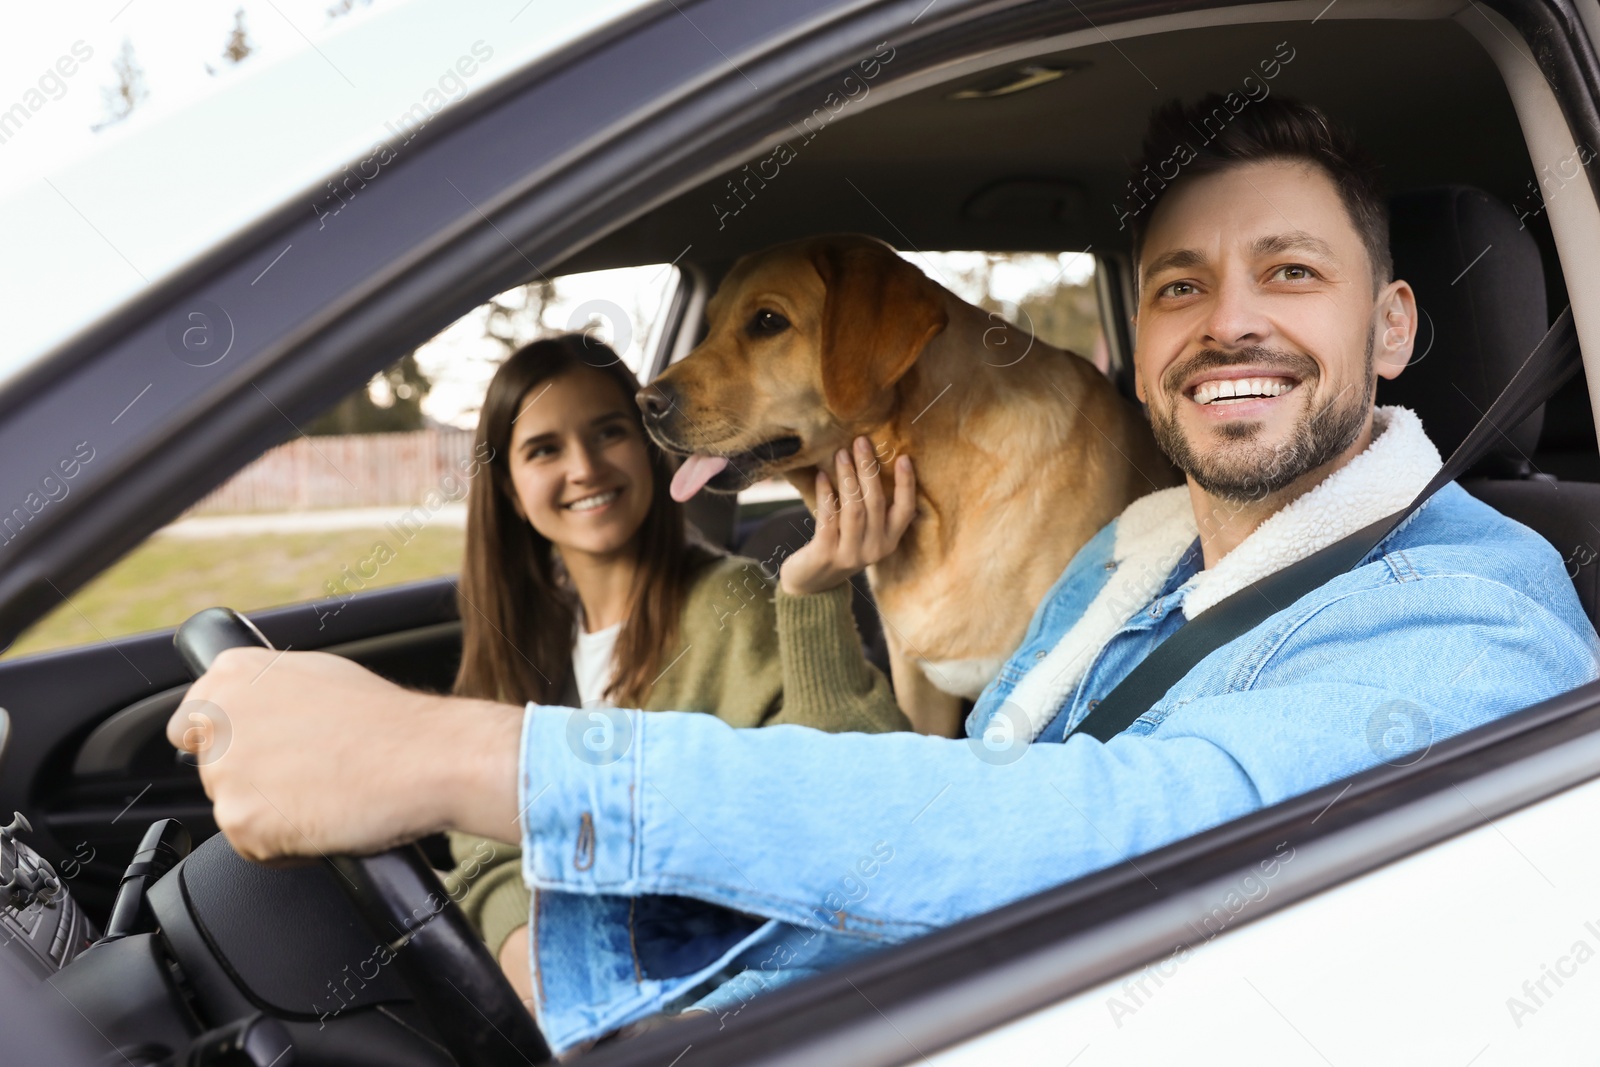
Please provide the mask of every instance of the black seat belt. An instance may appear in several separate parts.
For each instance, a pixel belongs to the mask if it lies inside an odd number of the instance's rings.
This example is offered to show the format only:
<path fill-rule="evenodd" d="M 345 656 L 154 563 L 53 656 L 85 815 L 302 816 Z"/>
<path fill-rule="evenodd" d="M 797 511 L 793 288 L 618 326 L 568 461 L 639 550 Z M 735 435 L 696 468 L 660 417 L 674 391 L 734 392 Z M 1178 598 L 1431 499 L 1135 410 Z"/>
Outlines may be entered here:
<path fill-rule="evenodd" d="M 1105 742 L 1128 727 L 1147 711 L 1208 654 L 1249 631 L 1292 603 L 1359 564 L 1393 531 L 1436 492 L 1468 471 L 1504 431 L 1518 426 L 1576 373 L 1581 363 L 1570 307 L 1564 310 L 1491 405 L 1429 483 L 1408 506 L 1232 594 L 1163 642 L 1116 686 L 1074 730 Z"/>

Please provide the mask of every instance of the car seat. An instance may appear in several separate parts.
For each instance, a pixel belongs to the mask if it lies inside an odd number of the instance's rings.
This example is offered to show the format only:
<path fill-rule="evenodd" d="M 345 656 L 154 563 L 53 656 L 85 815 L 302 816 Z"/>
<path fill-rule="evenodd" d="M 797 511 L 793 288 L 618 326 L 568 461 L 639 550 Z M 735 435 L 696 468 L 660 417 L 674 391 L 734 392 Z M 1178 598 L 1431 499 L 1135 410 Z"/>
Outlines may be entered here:
<path fill-rule="evenodd" d="M 1394 277 L 1409 281 L 1417 295 L 1421 325 L 1412 362 L 1397 379 L 1378 382 L 1378 403 L 1412 407 L 1442 454 L 1448 455 L 1463 439 L 1540 340 L 1549 325 L 1544 273 L 1536 241 L 1508 207 L 1480 189 L 1452 184 L 1398 195 L 1390 201 Z M 1546 537 L 1564 559 L 1586 613 L 1595 621 L 1600 593 L 1600 484 L 1560 480 L 1537 469 L 1534 459 L 1544 419 L 1541 408 L 1519 426 L 1506 428 L 1496 444 L 1459 484 L 1475 496 Z"/>

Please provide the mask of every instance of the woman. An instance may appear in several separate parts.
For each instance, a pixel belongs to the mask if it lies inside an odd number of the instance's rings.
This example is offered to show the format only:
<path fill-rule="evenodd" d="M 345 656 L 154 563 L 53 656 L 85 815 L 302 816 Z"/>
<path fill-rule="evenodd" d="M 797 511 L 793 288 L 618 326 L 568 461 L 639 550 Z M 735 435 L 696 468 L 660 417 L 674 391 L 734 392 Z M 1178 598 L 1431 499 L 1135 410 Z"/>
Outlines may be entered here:
<path fill-rule="evenodd" d="M 578 333 L 535 341 L 507 358 L 488 387 L 477 431 L 478 454 L 490 456 L 470 490 L 465 558 L 459 588 L 464 650 L 455 688 L 457 695 L 588 708 L 616 706 L 712 713 L 739 728 L 792 722 L 830 731 L 877 732 L 910 728 L 881 673 L 866 661 L 850 610 L 848 576 L 893 551 L 915 511 L 910 459 L 896 461 L 893 505 L 887 504 L 866 438 L 834 457 L 840 497 L 825 472 L 817 474 L 818 535 L 784 561 L 775 584 L 753 560 L 723 555 L 687 538 L 682 507 L 670 497 L 671 464 L 646 434 L 634 398 L 639 383 L 611 349 Z M 526 932 L 530 905 L 513 849 L 458 835 L 451 843 L 459 865 L 452 889 L 524 997 L 530 997 Z M 592 738 L 585 720 L 571 736 Z"/>

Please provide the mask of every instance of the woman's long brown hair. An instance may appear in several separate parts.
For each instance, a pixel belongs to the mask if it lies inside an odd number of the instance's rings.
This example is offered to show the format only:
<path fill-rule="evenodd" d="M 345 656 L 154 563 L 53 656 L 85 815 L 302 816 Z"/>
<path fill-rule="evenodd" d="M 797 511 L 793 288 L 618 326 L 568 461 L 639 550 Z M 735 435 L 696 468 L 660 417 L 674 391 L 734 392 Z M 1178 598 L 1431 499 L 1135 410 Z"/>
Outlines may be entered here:
<path fill-rule="evenodd" d="M 605 695 L 623 707 L 642 704 L 678 634 L 679 619 L 694 577 L 716 554 L 687 538 L 682 507 L 670 497 L 671 468 L 666 456 L 647 436 L 633 398 L 639 387 L 636 378 L 609 347 L 581 334 L 565 334 L 532 342 L 511 355 L 497 371 L 487 390 L 476 433 L 476 455 L 489 457 L 472 482 L 469 494 L 465 553 L 457 592 L 463 631 L 462 659 L 453 691 L 460 695 L 512 702 L 558 703 L 569 684 L 578 602 L 551 542 L 516 512 L 509 464 L 512 427 L 528 392 L 565 373 L 586 368 L 608 378 L 620 394 L 648 451 L 653 485 L 652 502 L 637 536 L 638 565 L 628 611 L 615 646 L 616 673 Z"/>

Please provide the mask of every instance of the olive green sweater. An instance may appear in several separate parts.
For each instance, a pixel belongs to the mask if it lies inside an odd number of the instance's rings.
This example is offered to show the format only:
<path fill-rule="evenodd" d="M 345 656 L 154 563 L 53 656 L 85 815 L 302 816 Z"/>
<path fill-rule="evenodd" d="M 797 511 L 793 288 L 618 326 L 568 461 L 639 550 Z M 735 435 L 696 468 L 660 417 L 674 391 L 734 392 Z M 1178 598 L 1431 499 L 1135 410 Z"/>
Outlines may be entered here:
<path fill-rule="evenodd" d="M 669 664 L 643 701 L 644 709 L 712 713 L 736 728 L 793 723 L 833 732 L 882 732 L 910 729 L 882 673 L 866 661 L 850 607 L 851 590 L 848 583 L 825 593 L 796 597 L 783 593 L 754 560 L 731 556 L 709 564 L 692 585 L 681 616 L 677 646 L 662 661 Z M 521 877 L 518 847 L 453 832 L 450 843 L 457 866 L 445 885 L 497 956 L 509 933 L 528 922 L 531 899 Z M 577 703 L 572 689 L 568 702 Z"/>

